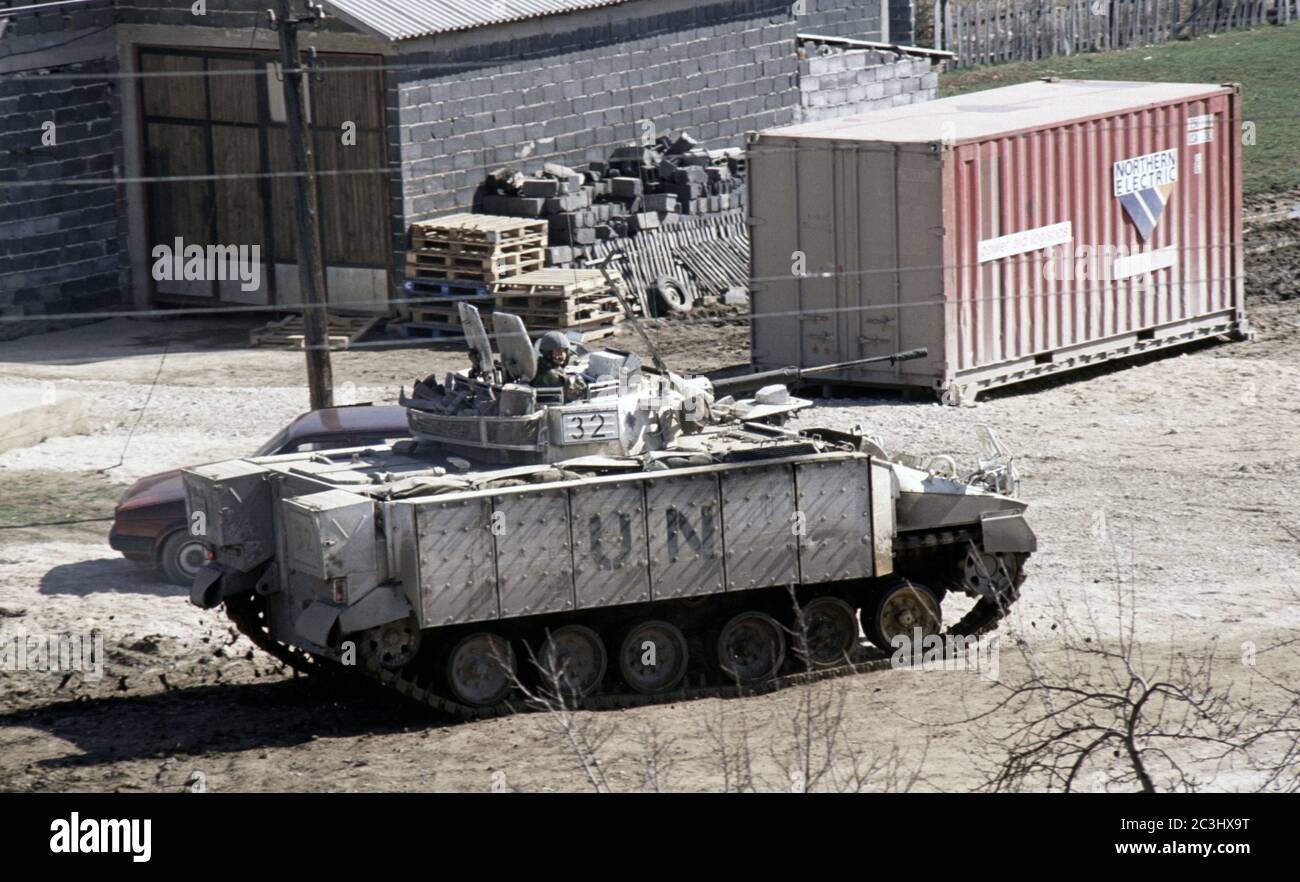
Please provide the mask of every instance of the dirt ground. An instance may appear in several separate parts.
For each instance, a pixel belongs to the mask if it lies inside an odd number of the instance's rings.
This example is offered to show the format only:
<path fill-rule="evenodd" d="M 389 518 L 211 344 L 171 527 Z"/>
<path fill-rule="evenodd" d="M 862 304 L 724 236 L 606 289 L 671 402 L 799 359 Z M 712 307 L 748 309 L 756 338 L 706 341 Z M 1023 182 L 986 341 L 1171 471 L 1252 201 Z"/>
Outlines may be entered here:
<path fill-rule="evenodd" d="M 125 561 L 106 546 L 106 518 L 128 482 L 159 470 L 246 453 L 307 407 L 301 354 L 245 348 L 250 321 L 113 320 L 0 344 L 0 382 L 73 388 L 84 396 L 93 429 L 0 456 L 0 635 L 104 632 L 108 659 L 103 678 L 0 671 L 0 790 L 181 790 L 199 780 L 209 791 L 587 789 L 592 781 L 557 739 L 554 719 L 534 714 L 476 723 L 446 721 L 361 685 L 294 677 L 231 630 L 218 611 L 199 611 L 180 590 Z M 1018 456 L 1032 524 L 1041 540 L 1022 599 L 999 633 L 1040 659 L 1061 651 L 1061 627 L 1091 620 L 1103 641 L 1120 635 L 1114 604 L 1117 576 L 1133 585 L 1135 634 L 1146 658 L 1182 653 L 1221 660 L 1216 679 L 1262 707 L 1279 700 L 1266 681 L 1300 682 L 1300 653 L 1267 648 L 1300 634 L 1300 395 L 1300 308 L 1294 245 L 1262 251 L 1248 286 L 1257 342 L 1203 345 L 990 394 L 972 409 L 887 397 L 822 400 L 800 420 L 804 425 L 866 426 L 892 449 L 974 456 L 977 424 L 992 424 Z M 978 787 L 996 756 L 985 740 L 1019 723 L 1008 711 L 974 722 L 968 716 L 992 708 L 1002 692 L 974 673 L 888 671 L 843 678 L 834 687 L 848 738 L 874 763 L 867 787 L 960 790 Z M 613 789 L 646 787 L 647 768 L 658 766 L 660 785 L 686 791 L 736 786 L 713 732 L 746 733 L 757 789 L 788 789 L 792 721 L 807 693 L 798 689 L 772 695 L 578 715 L 602 741 L 598 754 Z M 382 343 L 333 356 L 340 401 L 394 401 L 398 385 L 460 364 L 455 352 Z M 703 319 L 652 329 L 670 363 L 702 372 L 746 361 L 749 332 L 743 323 Z M 1219 767 L 1201 782 L 1208 789 L 1239 789 L 1259 783 L 1249 770 Z M 1295 236 L 1294 220 L 1258 234 L 1274 242 Z M 1024 669 L 1018 652 L 1002 652 L 1003 674 Z M 640 342 L 626 329 L 609 344 L 637 349 Z M 1262 650 L 1244 664 L 1246 644 Z"/>

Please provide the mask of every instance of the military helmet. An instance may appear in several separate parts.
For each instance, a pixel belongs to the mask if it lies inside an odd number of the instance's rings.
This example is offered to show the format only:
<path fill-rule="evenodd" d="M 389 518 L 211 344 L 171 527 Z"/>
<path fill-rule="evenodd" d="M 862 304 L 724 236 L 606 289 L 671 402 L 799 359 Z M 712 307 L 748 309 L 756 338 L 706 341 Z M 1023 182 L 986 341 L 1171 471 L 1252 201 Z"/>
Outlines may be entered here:
<path fill-rule="evenodd" d="M 544 356 L 548 356 L 557 351 L 563 351 L 567 353 L 571 351 L 572 345 L 568 337 L 560 331 L 552 330 L 543 335 L 540 339 L 538 345 L 539 353 Z"/>

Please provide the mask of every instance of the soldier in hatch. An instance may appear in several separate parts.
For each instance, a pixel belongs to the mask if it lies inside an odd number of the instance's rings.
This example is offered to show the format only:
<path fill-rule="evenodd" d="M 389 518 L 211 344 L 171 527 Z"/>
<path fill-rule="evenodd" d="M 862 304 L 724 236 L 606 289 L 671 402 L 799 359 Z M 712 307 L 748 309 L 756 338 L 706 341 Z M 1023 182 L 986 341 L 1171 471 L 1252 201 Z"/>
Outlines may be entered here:
<path fill-rule="evenodd" d="M 564 392 L 564 403 L 584 398 L 586 391 L 586 382 L 579 376 L 566 374 L 565 368 L 571 353 L 572 345 L 567 336 L 559 331 L 549 331 L 539 340 L 538 349 L 540 355 L 537 372 L 532 381 L 531 385 L 536 388 L 562 388 Z"/>

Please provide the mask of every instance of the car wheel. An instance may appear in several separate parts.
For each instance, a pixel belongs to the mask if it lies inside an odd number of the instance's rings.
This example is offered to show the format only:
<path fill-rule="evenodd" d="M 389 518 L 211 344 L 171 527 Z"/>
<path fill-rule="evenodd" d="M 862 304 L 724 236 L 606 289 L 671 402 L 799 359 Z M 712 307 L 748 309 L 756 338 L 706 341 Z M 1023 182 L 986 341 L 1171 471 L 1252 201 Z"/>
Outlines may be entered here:
<path fill-rule="evenodd" d="M 186 587 L 191 586 L 198 571 L 207 560 L 207 552 L 201 540 L 182 531 L 174 533 L 164 541 L 159 556 L 159 564 L 169 582 Z"/>

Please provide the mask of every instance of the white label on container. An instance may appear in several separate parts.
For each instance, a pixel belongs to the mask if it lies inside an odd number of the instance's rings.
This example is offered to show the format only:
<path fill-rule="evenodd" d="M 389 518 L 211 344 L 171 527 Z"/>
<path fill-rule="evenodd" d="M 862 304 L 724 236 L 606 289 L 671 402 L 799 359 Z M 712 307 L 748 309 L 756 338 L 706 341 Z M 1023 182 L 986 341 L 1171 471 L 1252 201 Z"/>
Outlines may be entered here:
<path fill-rule="evenodd" d="M 1216 119 L 1213 114 L 1190 117 L 1186 120 L 1187 145 L 1191 146 L 1213 142 L 1213 127 Z"/>
<path fill-rule="evenodd" d="M 1131 277 L 1171 267 L 1176 263 L 1178 251 L 1177 247 L 1171 246 L 1159 250 L 1135 254 L 1125 257 L 1118 257 L 1114 260 L 1112 270 L 1113 278 L 1117 280 Z"/>
<path fill-rule="evenodd" d="M 1178 179 L 1178 169 L 1177 152 L 1174 148 L 1119 161 L 1113 164 L 1113 180 L 1114 196 L 1118 197 L 1150 190 L 1175 183 Z"/>
<path fill-rule="evenodd" d="M 1071 221 L 1032 229 L 980 241 L 978 245 L 978 261 L 981 263 L 1069 242 L 1073 239 Z"/>

